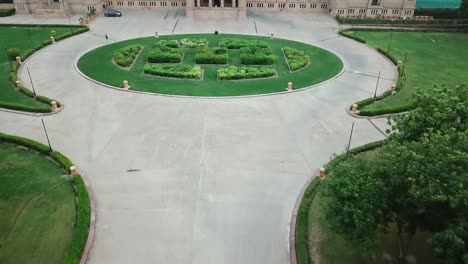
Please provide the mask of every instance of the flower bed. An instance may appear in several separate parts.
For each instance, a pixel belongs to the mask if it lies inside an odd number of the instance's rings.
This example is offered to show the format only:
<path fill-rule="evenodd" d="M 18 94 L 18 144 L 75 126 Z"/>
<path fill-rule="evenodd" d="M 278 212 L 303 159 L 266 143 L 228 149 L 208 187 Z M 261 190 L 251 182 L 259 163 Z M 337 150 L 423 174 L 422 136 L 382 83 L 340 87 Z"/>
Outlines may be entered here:
<path fill-rule="evenodd" d="M 186 65 L 162 65 L 146 64 L 144 67 L 144 73 L 156 76 L 165 77 L 175 78 L 190 79 L 201 79 L 202 74 L 202 70 L 200 66 Z"/>
<path fill-rule="evenodd" d="M 177 49 L 161 45 L 162 46 L 158 45 L 153 47 L 153 48 L 149 53 L 147 58 L 148 62 L 153 63 L 182 63 L 183 53 L 180 49 Z"/>
<path fill-rule="evenodd" d="M 308 55 L 303 51 L 287 47 L 286 47 L 282 49 L 282 50 L 285 56 L 290 72 L 293 72 L 304 68 L 310 63 L 310 59 Z"/>
<path fill-rule="evenodd" d="M 276 57 L 274 56 L 269 48 L 265 48 L 257 46 L 251 46 L 247 47 L 243 47 L 240 49 L 240 53 L 241 63 L 245 65 L 271 65 L 275 63 L 275 59 Z"/>
<path fill-rule="evenodd" d="M 200 48 L 205 47 L 208 45 L 208 41 L 205 39 L 194 39 L 184 38 L 179 41 L 179 46 L 183 48 Z"/>
<path fill-rule="evenodd" d="M 276 76 L 277 72 L 275 68 L 267 67 L 242 67 L 230 66 L 228 67 L 224 67 L 217 70 L 217 75 L 219 80 L 233 80 L 248 79 L 263 78 Z"/>
<path fill-rule="evenodd" d="M 194 58 L 195 63 L 200 64 L 227 64 L 228 62 L 228 56 L 227 49 L 225 48 L 204 48 L 200 49 L 197 49 Z"/>
<path fill-rule="evenodd" d="M 115 53 L 113 58 L 115 62 L 118 66 L 126 68 L 132 65 L 142 48 L 140 45 L 133 45 L 121 49 L 116 52 Z"/>
<path fill-rule="evenodd" d="M 228 49 L 239 49 L 243 47 L 258 46 L 258 47 L 267 48 L 268 44 L 264 41 L 252 40 L 232 39 L 225 39 L 218 43 L 220 47 L 225 47 Z"/>

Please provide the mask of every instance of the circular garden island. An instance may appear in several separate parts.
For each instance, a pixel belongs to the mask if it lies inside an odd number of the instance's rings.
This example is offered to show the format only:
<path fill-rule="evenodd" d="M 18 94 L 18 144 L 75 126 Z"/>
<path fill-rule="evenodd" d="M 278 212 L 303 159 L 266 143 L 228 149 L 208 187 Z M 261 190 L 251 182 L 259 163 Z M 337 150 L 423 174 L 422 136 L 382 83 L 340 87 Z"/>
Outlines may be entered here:
<path fill-rule="evenodd" d="M 78 62 L 78 67 L 81 72 L 95 80 L 116 87 L 124 88 L 124 81 L 128 81 L 131 90 L 163 94 L 194 96 L 234 96 L 264 94 L 286 91 L 289 82 L 293 82 L 293 89 L 303 88 L 323 82 L 339 74 L 343 68 L 343 63 L 337 56 L 326 50 L 303 43 L 289 40 L 254 36 L 236 35 L 193 34 L 140 38 L 115 43 L 94 49 L 80 58 Z"/>

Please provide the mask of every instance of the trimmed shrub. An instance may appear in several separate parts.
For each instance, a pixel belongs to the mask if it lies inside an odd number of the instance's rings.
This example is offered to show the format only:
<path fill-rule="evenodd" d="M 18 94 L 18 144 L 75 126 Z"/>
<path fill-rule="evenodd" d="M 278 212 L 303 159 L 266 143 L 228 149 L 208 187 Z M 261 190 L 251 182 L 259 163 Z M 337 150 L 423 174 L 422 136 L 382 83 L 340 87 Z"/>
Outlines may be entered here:
<path fill-rule="evenodd" d="M 353 155 L 368 151 L 381 147 L 388 142 L 386 139 L 382 140 L 373 142 L 357 147 L 350 150 L 349 151 L 348 153 Z"/>
<path fill-rule="evenodd" d="M 153 45 L 153 48 L 167 47 L 172 48 L 179 48 L 179 44 L 178 40 L 161 40 L 157 42 Z"/>
<path fill-rule="evenodd" d="M 73 164 L 68 158 L 61 153 L 57 151 L 53 151 L 51 154 L 51 157 L 61 165 L 67 172 L 68 173 L 70 173 L 70 171 L 69 169 Z"/>
<path fill-rule="evenodd" d="M 271 65 L 275 63 L 275 61 L 276 57 L 274 56 L 269 48 L 264 48 L 256 46 L 251 46 L 247 47 L 243 47 L 240 49 L 240 53 L 241 63 L 245 65 Z"/>
<path fill-rule="evenodd" d="M 217 72 L 218 79 L 223 80 L 229 80 L 250 79 L 270 77 L 277 75 L 276 69 L 269 67 L 242 67 L 231 66 L 218 69 Z"/>
<path fill-rule="evenodd" d="M 239 49 L 243 47 L 256 46 L 264 48 L 267 48 L 268 46 L 267 42 L 258 40 L 253 40 L 233 39 L 225 39 L 220 42 L 219 43 L 219 47 L 225 47 L 228 49 Z"/>
<path fill-rule="evenodd" d="M 227 50 L 228 49 L 219 47 L 220 48 L 203 48 L 197 49 L 194 58 L 195 63 L 200 64 L 227 64 L 228 62 L 228 57 Z"/>
<path fill-rule="evenodd" d="M 397 65 L 398 64 L 398 60 L 388 53 L 382 49 L 381 48 L 377 48 L 377 51 L 385 56 L 391 60 L 394 65 Z"/>
<path fill-rule="evenodd" d="M 47 155 L 51 152 L 50 151 L 49 147 L 41 143 L 26 138 L 5 134 L 0 132 L 0 141 L 2 142 L 6 142 L 15 144 L 23 146 L 37 151 L 40 153 Z"/>
<path fill-rule="evenodd" d="M 345 30 L 341 30 L 340 29 L 339 34 L 346 37 L 357 41 L 365 44 L 366 42 L 365 40 L 360 38 L 347 33 L 346 32 Z"/>
<path fill-rule="evenodd" d="M 34 93 L 32 91 L 21 85 L 18 87 L 20 92 L 29 97 L 34 98 Z"/>
<path fill-rule="evenodd" d="M 437 19 L 429 20 L 399 19 L 395 20 L 389 19 L 384 19 L 362 18 L 344 18 L 337 16 L 336 19 L 340 24 L 395 24 L 416 25 L 420 24 L 423 25 L 427 24 L 434 25 L 434 24 L 441 25 L 468 25 L 468 19 Z"/>
<path fill-rule="evenodd" d="M 21 54 L 19 49 L 15 48 L 11 48 L 7 50 L 8 59 L 11 60 L 15 60 L 17 56 L 21 56 L 19 55 Z"/>
<path fill-rule="evenodd" d="M 57 105 L 57 107 L 61 107 L 61 104 L 57 101 L 44 96 L 37 96 L 35 97 L 36 101 L 46 104 L 50 106 L 50 104 L 52 101 L 56 101 Z"/>
<path fill-rule="evenodd" d="M 114 56 L 114 60 L 116 64 L 122 67 L 128 67 L 133 64 L 134 61 L 139 53 L 141 49 L 141 45 L 131 45 L 133 46 L 128 46 L 121 49 L 115 52 Z"/>
<path fill-rule="evenodd" d="M 302 51 L 288 47 L 286 47 L 282 49 L 284 54 L 286 58 L 287 63 L 291 72 L 293 72 L 301 69 L 305 67 L 309 64 L 310 60 L 309 56 L 303 51 Z"/>
<path fill-rule="evenodd" d="M 447 8 L 441 9 L 434 9 L 418 8 L 417 10 L 416 8 L 414 15 L 417 16 L 430 16 L 434 18 L 435 19 L 456 19 L 460 18 L 460 13 L 458 9 L 451 9 Z"/>
<path fill-rule="evenodd" d="M 75 264 L 79 263 L 85 247 L 87 240 L 89 231 L 91 210 L 89 195 L 85 184 L 81 175 L 73 175 L 73 183 L 75 188 L 76 202 L 77 209 L 75 226 L 73 231 L 72 238 L 65 260 L 65 264 Z"/>
<path fill-rule="evenodd" d="M 168 47 L 162 46 L 155 46 L 149 53 L 147 59 L 148 62 L 153 63 L 182 63 L 183 53 L 180 49 L 176 49 Z"/>
<path fill-rule="evenodd" d="M 411 104 L 407 104 L 405 105 L 397 106 L 389 108 L 383 109 L 374 109 L 370 110 L 366 109 L 360 110 L 360 115 L 365 116 L 373 116 L 387 114 L 402 112 L 408 111 L 414 108 L 415 107 Z"/>
<path fill-rule="evenodd" d="M 208 45 L 208 41 L 205 39 L 194 39 L 184 38 L 179 41 L 179 46 L 185 48 L 200 48 L 205 47 Z"/>
<path fill-rule="evenodd" d="M 14 15 L 16 11 L 15 8 L 10 8 L 12 9 L 1 9 L 0 12 L 0 17 L 4 17 Z"/>
<path fill-rule="evenodd" d="M 157 76 L 166 77 L 178 78 L 189 79 L 201 79 L 201 66 L 185 65 L 164 65 L 146 64 L 144 67 L 144 73 Z"/>

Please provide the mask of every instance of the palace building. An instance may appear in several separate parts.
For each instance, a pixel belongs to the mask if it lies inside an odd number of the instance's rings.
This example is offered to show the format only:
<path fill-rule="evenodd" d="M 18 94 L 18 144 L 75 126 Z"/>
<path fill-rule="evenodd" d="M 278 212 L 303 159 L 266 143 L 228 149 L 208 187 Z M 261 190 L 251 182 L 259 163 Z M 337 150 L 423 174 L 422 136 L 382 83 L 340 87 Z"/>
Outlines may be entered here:
<path fill-rule="evenodd" d="M 416 0 L 13 0 L 17 13 L 29 13 L 49 17 L 63 17 L 69 14 L 83 14 L 94 8 L 99 13 L 106 8 L 110 8 L 123 11 L 131 9 L 136 10 L 152 10 L 156 9 L 175 10 L 185 11 L 187 17 L 212 17 L 213 15 L 225 17 L 242 18 L 246 16 L 247 10 L 256 10 L 290 12 L 295 12 L 324 13 L 332 16 L 336 16 L 356 18 L 365 18 L 409 19 L 413 17 L 416 4 Z"/>

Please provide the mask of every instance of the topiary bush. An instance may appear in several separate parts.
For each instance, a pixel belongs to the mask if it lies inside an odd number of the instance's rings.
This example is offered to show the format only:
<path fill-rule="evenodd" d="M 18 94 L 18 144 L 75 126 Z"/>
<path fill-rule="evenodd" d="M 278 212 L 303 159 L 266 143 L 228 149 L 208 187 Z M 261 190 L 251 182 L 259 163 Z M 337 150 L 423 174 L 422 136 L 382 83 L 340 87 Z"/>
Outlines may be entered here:
<path fill-rule="evenodd" d="M 277 72 L 275 68 L 269 67 L 242 67 L 231 66 L 218 69 L 217 72 L 218 79 L 223 80 L 230 80 L 249 79 L 262 78 L 276 76 Z"/>
<path fill-rule="evenodd" d="M 205 39 L 194 39 L 184 38 L 179 41 L 179 46 L 185 48 L 200 48 L 205 47 L 208 45 L 208 41 Z"/>
<path fill-rule="evenodd" d="M 172 48 L 164 46 L 154 46 L 152 50 L 149 53 L 147 57 L 147 61 L 150 63 L 181 63 L 183 58 L 183 52 L 179 49 Z"/>
<path fill-rule="evenodd" d="M 131 66 L 139 53 L 141 49 L 141 45 L 134 45 L 126 47 L 125 47 L 115 52 L 114 56 L 114 60 L 116 64 L 122 67 L 127 67 Z"/>
<path fill-rule="evenodd" d="M 269 48 L 265 48 L 257 46 L 250 46 L 246 47 L 241 47 L 240 52 L 241 63 L 245 65 L 271 65 L 275 63 L 275 61 L 276 57 L 274 56 Z"/>
<path fill-rule="evenodd" d="M 202 71 L 200 66 L 188 65 L 165 65 L 149 64 L 144 65 L 144 73 L 157 76 L 166 77 L 178 78 L 189 79 L 200 79 Z"/>
<path fill-rule="evenodd" d="M 289 65 L 290 72 L 293 72 L 301 69 L 306 67 L 310 62 L 310 59 L 308 55 L 303 51 L 302 51 L 288 47 L 286 47 L 282 49 L 287 61 L 288 67 Z"/>
<path fill-rule="evenodd" d="M 19 49 L 15 48 L 11 48 L 7 50 L 8 59 L 11 60 L 15 60 L 18 55 L 19 57 L 21 53 Z"/>
<path fill-rule="evenodd" d="M 9 8 L 11 9 L 6 9 L 0 10 L 0 17 L 4 17 L 14 15 L 16 11 L 15 8 Z"/>
<path fill-rule="evenodd" d="M 267 42 L 263 41 L 252 40 L 234 39 L 225 39 L 218 43 L 220 47 L 225 47 L 228 49 L 239 49 L 243 47 L 256 46 L 264 48 L 267 48 L 268 46 Z"/>
<path fill-rule="evenodd" d="M 228 57 L 227 48 L 224 48 L 220 47 L 218 48 L 203 48 L 197 49 L 194 58 L 195 63 L 200 64 L 227 64 L 228 62 Z"/>

